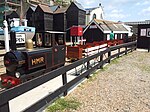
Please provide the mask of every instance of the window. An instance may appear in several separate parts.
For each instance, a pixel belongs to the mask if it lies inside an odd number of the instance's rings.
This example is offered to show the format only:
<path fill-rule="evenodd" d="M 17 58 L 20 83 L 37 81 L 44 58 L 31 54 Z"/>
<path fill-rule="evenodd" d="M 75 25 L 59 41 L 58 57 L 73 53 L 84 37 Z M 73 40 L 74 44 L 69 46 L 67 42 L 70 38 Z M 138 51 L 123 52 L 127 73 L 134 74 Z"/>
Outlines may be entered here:
<path fill-rule="evenodd" d="M 102 20 L 103 18 L 103 16 L 101 12 L 100 17 Z"/>
<path fill-rule="evenodd" d="M 63 45 L 64 43 L 64 39 L 63 35 L 58 35 L 58 43 L 59 45 Z"/>
<path fill-rule="evenodd" d="M 37 33 L 36 36 L 36 45 L 40 47 L 41 45 L 42 47 L 42 33 Z"/>
<path fill-rule="evenodd" d="M 93 19 L 96 19 L 96 14 L 94 12 L 93 17 Z"/>
<path fill-rule="evenodd" d="M 110 40 L 110 34 L 107 34 L 107 40 Z"/>
<path fill-rule="evenodd" d="M 46 33 L 45 36 L 45 46 L 51 46 L 51 34 Z"/>

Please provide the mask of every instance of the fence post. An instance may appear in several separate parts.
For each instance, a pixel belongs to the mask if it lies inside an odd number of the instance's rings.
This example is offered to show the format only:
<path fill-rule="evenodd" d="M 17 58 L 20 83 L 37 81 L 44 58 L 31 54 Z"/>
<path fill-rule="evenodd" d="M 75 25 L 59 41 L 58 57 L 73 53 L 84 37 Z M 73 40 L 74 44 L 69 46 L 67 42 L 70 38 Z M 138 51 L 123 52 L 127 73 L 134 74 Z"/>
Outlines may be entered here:
<path fill-rule="evenodd" d="M 108 59 L 111 55 L 111 51 L 109 51 L 108 54 Z M 110 63 L 111 59 L 110 60 L 109 58 L 108 63 Z"/>
<path fill-rule="evenodd" d="M 10 112 L 9 109 L 9 102 L 6 103 L 0 106 L 0 112 Z"/>
<path fill-rule="evenodd" d="M 133 52 L 134 45 L 132 43 L 131 48 L 131 52 Z"/>
<path fill-rule="evenodd" d="M 90 63 L 91 62 L 87 61 L 87 71 L 90 67 Z M 89 78 L 89 74 L 85 77 L 88 78 Z"/>
<path fill-rule="evenodd" d="M 116 58 L 119 58 L 120 54 L 120 47 L 118 50 L 118 57 Z"/>
<path fill-rule="evenodd" d="M 134 50 L 138 49 L 137 48 L 137 41 L 135 44 L 135 49 Z"/>
<path fill-rule="evenodd" d="M 148 39 L 148 52 L 150 52 L 150 39 Z"/>
<path fill-rule="evenodd" d="M 125 46 L 125 55 L 127 55 L 127 46 Z"/>
<path fill-rule="evenodd" d="M 100 62 L 102 62 L 102 66 L 101 64 L 100 68 L 103 69 L 103 53 L 100 57 Z"/>
<path fill-rule="evenodd" d="M 63 85 L 67 84 L 67 74 L 65 73 L 63 74 L 62 75 Z M 68 95 L 67 94 L 67 89 L 64 93 L 64 96 Z"/>

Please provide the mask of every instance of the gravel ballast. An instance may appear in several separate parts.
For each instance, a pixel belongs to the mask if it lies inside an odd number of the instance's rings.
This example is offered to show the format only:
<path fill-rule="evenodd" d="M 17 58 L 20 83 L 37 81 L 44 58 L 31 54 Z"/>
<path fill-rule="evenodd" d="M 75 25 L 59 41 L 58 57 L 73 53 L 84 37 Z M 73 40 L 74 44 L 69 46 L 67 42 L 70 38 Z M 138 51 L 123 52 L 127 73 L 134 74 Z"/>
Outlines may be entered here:
<path fill-rule="evenodd" d="M 104 67 L 104 69 L 99 71 L 93 79 L 90 79 L 86 81 L 78 87 L 71 93 L 67 96 L 67 98 L 72 97 L 76 98 L 81 104 L 81 106 L 76 110 L 70 110 L 70 112 L 123 112 L 150 112 L 150 53 L 147 52 L 135 51 L 131 53 L 130 53 L 111 62 L 111 63 Z"/>

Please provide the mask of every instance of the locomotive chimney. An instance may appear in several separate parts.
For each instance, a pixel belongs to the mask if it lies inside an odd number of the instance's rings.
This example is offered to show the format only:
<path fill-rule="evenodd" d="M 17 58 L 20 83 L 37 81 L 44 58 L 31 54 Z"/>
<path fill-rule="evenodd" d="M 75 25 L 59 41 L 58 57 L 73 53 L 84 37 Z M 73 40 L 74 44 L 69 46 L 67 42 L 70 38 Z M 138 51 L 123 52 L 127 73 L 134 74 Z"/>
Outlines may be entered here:
<path fill-rule="evenodd" d="M 10 49 L 13 50 L 17 50 L 16 45 L 16 32 L 15 31 L 11 31 L 10 34 Z"/>
<path fill-rule="evenodd" d="M 26 49 L 28 50 L 32 50 L 33 48 L 33 43 L 32 39 L 27 39 L 25 43 Z"/>

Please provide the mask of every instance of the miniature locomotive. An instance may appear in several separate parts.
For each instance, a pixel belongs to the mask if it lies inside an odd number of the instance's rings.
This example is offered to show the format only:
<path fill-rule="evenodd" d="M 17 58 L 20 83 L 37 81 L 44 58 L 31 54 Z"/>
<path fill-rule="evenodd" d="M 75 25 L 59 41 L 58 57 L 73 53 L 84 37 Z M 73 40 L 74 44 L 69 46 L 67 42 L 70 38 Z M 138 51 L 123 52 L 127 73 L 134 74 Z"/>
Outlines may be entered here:
<path fill-rule="evenodd" d="M 36 45 L 37 47 L 32 49 L 18 50 L 13 50 L 9 52 L 6 53 L 4 57 L 4 64 L 6 68 L 6 75 L 2 75 L 1 78 L 1 82 L 3 87 L 12 87 L 17 85 L 25 81 L 43 74 L 47 72 L 51 71 L 51 70 L 64 65 L 65 63 L 65 55 L 66 51 L 65 40 L 65 33 L 63 32 L 45 31 L 47 32 L 40 32 L 36 33 Z"/>

